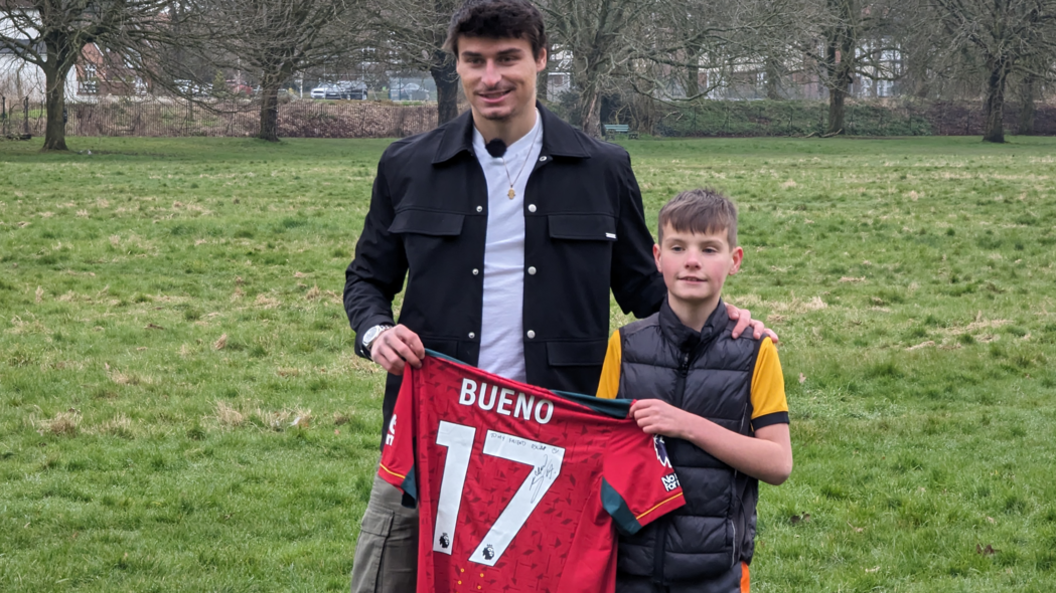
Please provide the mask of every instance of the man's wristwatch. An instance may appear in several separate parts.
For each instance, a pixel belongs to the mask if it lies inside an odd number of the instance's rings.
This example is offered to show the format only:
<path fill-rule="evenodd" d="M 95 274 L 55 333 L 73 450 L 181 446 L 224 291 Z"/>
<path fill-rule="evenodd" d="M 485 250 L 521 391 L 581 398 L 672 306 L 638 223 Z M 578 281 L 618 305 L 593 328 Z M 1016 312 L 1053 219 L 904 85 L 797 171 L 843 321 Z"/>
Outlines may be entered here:
<path fill-rule="evenodd" d="M 368 358 L 371 358 L 373 342 L 385 331 L 392 328 L 393 326 L 389 324 L 380 324 L 370 328 L 364 333 L 362 341 L 362 347 Z"/>

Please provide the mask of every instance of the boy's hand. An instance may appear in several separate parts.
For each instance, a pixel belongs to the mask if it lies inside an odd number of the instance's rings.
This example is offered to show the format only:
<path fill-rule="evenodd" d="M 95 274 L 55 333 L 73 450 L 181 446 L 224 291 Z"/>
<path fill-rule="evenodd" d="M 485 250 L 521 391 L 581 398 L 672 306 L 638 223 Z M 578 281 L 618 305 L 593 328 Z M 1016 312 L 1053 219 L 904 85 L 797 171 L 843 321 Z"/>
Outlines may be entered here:
<path fill-rule="evenodd" d="M 684 438 L 683 431 L 686 427 L 688 413 L 661 400 L 655 399 L 646 399 L 644 400 L 636 400 L 632 405 L 630 411 L 631 415 L 636 421 L 639 427 L 648 434 L 659 434 L 665 436 L 677 438 Z"/>

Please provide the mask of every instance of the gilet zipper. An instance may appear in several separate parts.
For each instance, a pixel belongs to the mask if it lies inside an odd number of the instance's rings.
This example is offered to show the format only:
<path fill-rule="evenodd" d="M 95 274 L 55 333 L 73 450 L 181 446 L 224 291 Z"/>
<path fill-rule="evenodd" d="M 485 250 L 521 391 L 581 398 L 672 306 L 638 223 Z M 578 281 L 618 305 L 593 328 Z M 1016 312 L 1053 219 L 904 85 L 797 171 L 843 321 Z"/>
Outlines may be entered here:
<path fill-rule="evenodd" d="M 738 553 L 740 549 L 740 543 L 737 537 L 737 526 L 736 521 L 733 521 L 731 516 L 731 524 L 733 535 L 731 557 L 731 568 L 737 563 Z M 741 423 L 739 427 L 738 433 L 743 434 L 744 425 L 746 417 L 748 404 L 747 401 L 742 408 L 741 419 Z M 731 487 L 732 491 L 731 496 L 737 493 L 736 488 L 739 471 L 734 469 Z M 741 507 L 742 517 L 745 513 L 743 502 L 743 491 L 737 500 L 731 500 L 731 505 L 736 504 Z"/>
<path fill-rule="evenodd" d="M 655 542 L 654 551 L 654 568 L 653 583 L 659 586 L 664 584 L 664 559 L 667 528 L 670 524 L 670 519 L 664 523 L 665 530 L 658 530 Z M 691 351 L 683 351 L 681 357 L 672 405 L 681 408 L 688 374 Z"/>

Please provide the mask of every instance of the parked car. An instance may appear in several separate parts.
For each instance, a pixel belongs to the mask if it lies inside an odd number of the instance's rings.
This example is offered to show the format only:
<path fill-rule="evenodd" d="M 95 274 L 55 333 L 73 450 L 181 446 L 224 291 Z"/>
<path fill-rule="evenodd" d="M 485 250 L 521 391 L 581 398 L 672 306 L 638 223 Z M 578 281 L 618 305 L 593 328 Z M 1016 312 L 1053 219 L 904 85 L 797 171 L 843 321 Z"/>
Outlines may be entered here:
<path fill-rule="evenodd" d="M 312 89 L 309 96 L 314 99 L 341 100 L 362 100 L 366 98 L 366 85 L 358 81 L 339 81 L 335 83 L 323 84 Z"/>
<path fill-rule="evenodd" d="M 410 82 L 403 82 L 393 84 L 389 91 L 390 100 L 397 101 L 423 101 L 428 100 L 429 92 L 421 87 L 418 83 Z"/>
<path fill-rule="evenodd" d="M 237 80 L 226 80 L 225 82 L 228 88 L 228 92 L 237 95 L 251 96 L 255 94 L 253 88 L 248 85 Z"/>
<path fill-rule="evenodd" d="M 205 83 L 197 83 L 188 79 L 177 79 L 174 82 L 178 91 L 185 96 L 205 97 L 211 95 L 212 91 L 212 85 Z"/>

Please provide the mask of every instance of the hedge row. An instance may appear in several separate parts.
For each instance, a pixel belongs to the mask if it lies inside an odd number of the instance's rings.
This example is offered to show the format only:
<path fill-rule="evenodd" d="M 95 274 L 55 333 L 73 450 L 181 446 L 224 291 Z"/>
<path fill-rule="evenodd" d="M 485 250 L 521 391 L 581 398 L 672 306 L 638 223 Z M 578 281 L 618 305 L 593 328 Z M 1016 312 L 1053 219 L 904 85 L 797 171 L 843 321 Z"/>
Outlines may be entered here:
<path fill-rule="evenodd" d="M 682 106 L 662 117 L 652 132 L 659 136 L 674 137 L 738 136 L 800 136 L 825 134 L 827 125 L 828 103 L 814 101 L 706 101 Z M 983 112 L 980 102 L 885 101 L 850 101 L 846 106 L 843 134 L 862 136 L 973 135 L 983 134 Z M 1037 104 L 1033 133 L 1040 135 L 1056 135 L 1056 106 Z M 1007 105 L 1003 116 L 1007 133 L 1016 133 L 1018 128 L 1019 105 Z"/>

